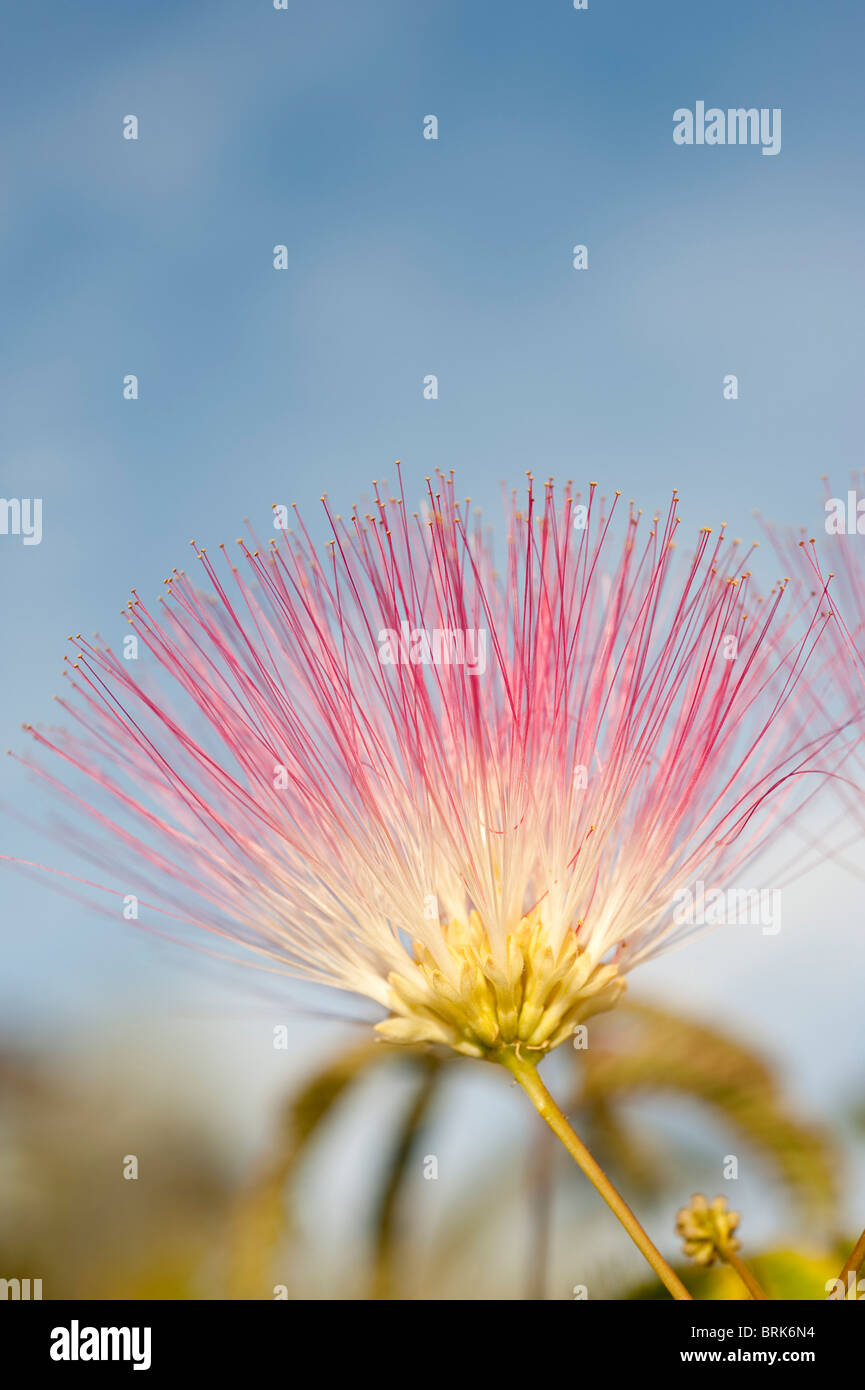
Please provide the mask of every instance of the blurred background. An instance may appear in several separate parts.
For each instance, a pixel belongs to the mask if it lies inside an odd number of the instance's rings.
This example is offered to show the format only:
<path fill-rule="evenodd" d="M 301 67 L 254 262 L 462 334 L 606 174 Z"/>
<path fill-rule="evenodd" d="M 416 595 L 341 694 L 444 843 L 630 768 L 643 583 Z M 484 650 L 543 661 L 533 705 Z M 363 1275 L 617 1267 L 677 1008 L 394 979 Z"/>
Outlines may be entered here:
<path fill-rule="evenodd" d="M 1 746 L 22 750 L 21 722 L 49 723 L 68 633 L 97 631 L 118 644 L 130 587 L 152 598 L 194 539 L 211 547 L 240 533 L 244 516 L 267 531 L 273 502 L 297 502 L 313 534 L 323 538 L 322 489 L 344 510 L 401 459 L 410 494 L 439 465 L 495 520 L 501 485 L 521 486 L 526 469 L 621 490 L 651 510 L 680 488 L 685 531 L 725 521 L 746 540 L 758 535 L 754 508 L 782 523 L 822 527 L 821 472 L 842 480 L 861 463 L 863 337 L 861 9 L 853 3 L 693 6 L 491 0 L 273 6 L 272 0 L 4 6 L 0 205 L 0 494 L 43 501 L 42 543 L 0 534 Z M 290 1296 L 509 1297 L 636 1296 L 645 1291 L 641 1261 L 600 1203 L 546 1148 L 522 1097 L 491 1069 L 368 1049 L 368 1027 L 339 1017 L 342 1001 L 213 974 L 199 959 L 0 866 L 0 1277 L 43 1277 L 45 1297 L 272 1297 L 276 1285 Z M 693 1190 L 721 1191 L 743 1215 L 743 1237 L 779 1289 L 816 1297 L 865 1218 L 860 1118 L 865 1101 L 861 847 L 785 889 L 783 931 L 719 930 L 639 972 L 633 1013 L 599 1020 L 590 1056 L 560 1049 L 548 1072 L 665 1252 L 674 1253 L 674 1214 Z M 672 111 L 696 103 L 782 108 L 783 151 L 674 146 Z M 75 861 L 45 836 L 52 816 L 22 767 L 2 760 L 1 852 L 71 870 Z M 572 269 L 573 245 L 588 246 L 589 270 Z M 738 375 L 739 399 L 723 399 L 725 374 Z M 138 140 L 122 138 L 126 116 L 138 116 Z M 438 140 L 423 139 L 425 116 L 438 117 Z M 123 399 L 127 375 L 138 376 L 138 399 Z"/>

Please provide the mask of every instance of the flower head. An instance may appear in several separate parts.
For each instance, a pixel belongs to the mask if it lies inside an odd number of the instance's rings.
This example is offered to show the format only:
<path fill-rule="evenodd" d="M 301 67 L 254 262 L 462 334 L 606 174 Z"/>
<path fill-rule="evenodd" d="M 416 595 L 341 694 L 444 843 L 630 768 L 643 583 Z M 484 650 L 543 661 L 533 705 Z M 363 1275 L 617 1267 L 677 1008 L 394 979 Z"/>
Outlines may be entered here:
<path fill-rule="evenodd" d="M 266 546 L 241 541 L 238 566 L 194 547 L 205 588 L 175 570 L 155 611 L 134 592 L 125 615 L 141 649 L 138 662 L 78 637 L 70 671 L 72 732 L 32 732 L 89 784 L 74 805 L 91 810 L 96 837 L 87 845 L 117 872 L 118 860 L 145 906 L 244 946 L 269 967 L 369 997 L 388 1013 L 379 1030 L 390 1040 L 441 1042 L 476 1057 L 520 1047 L 541 1056 L 588 1016 L 615 1003 L 630 969 L 694 929 L 673 915 L 674 893 L 700 876 L 716 882 L 741 870 L 812 791 L 815 762 L 832 733 L 798 697 L 826 616 L 788 604 L 784 583 L 761 599 L 737 543 L 703 529 L 690 556 L 677 551 L 678 499 L 651 521 L 622 500 L 545 488 L 507 506 L 506 552 L 499 568 L 494 544 L 447 477 L 438 477 L 417 512 L 377 485 L 371 510 L 341 518 L 323 499 L 333 538 L 320 553 L 300 519 Z"/>
<path fill-rule="evenodd" d="M 739 1250 L 741 1242 L 733 1234 L 740 1224 L 739 1213 L 728 1211 L 725 1197 L 717 1196 L 710 1205 L 703 1194 L 694 1194 L 688 1207 L 678 1210 L 676 1221 L 676 1230 L 683 1242 L 683 1251 L 699 1265 L 706 1267 L 711 1266 L 718 1256 L 722 1258 Z"/>

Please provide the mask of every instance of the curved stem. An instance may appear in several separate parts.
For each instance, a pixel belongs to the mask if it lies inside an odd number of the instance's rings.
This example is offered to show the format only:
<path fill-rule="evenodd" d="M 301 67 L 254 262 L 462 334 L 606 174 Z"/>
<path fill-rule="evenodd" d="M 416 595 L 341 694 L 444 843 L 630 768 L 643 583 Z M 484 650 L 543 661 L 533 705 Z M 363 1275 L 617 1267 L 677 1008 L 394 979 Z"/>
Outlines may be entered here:
<path fill-rule="evenodd" d="M 859 1271 L 865 1262 L 865 1231 L 864 1229 L 840 1273 L 839 1277 L 846 1290 L 850 1273 L 854 1273 L 854 1280 L 858 1275 Z"/>
<path fill-rule="evenodd" d="M 540 1116 L 550 1127 L 616 1216 L 673 1297 L 678 1300 L 691 1300 L 692 1296 L 655 1246 L 634 1214 L 575 1132 L 538 1075 L 535 1064 L 517 1056 L 513 1051 L 503 1051 L 498 1058 L 526 1092 Z"/>
<path fill-rule="evenodd" d="M 752 1299 L 766 1302 L 767 1296 L 751 1271 L 741 1258 L 734 1252 L 723 1247 L 720 1252 L 723 1259 L 737 1274 L 747 1289 Z"/>

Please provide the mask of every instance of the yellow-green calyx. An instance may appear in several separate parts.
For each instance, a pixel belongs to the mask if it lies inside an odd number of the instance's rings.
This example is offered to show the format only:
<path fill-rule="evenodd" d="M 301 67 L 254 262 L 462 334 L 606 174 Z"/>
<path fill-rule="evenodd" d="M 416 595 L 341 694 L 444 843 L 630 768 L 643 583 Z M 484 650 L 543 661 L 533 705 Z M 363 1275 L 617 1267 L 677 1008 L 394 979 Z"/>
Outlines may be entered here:
<path fill-rule="evenodd" d="M 539 914 L 528 914 L 507 939 L 504 960 L 495 960 L 488 936 L 478 913 L 472 911 L 467 921 L 450 921 L 441 928 L 453 968 L 446 973 L 425 946 L 415 941 L 415 966 L 407 974 L 392 972 L 388 978 L 392 1016 L 377 1025 L 377 1031 L 389 1041 L 406 1043 L 437 1042 L 473 1057 L 492 1058 L 506 1048 L 539 1056 L 565 1040 L 587 1017 L 613 1007 L 626 985 L 614 964 L 600 964 L 578 945 L 575 932 L 567 931 L 555 951 Z"/>
<path fill-rule="evenodd" d="M 711 1266 L 719 1255 L 723 1260 L 727 1254 L 738 1250 L 740 1243 L 733 1234 L 739 1223 L 739 1214 L 727 1210 L 726 1198 L 720 1196 L 715 1198 L 710 1205 L 702 1194 L 697 1194 L 691 1198 L 690 1205 L 681 1209 L 677 1214 L 676 1229 L 683 1242 L 684 1253 L 692 1258 L 699 1266 Z"/>

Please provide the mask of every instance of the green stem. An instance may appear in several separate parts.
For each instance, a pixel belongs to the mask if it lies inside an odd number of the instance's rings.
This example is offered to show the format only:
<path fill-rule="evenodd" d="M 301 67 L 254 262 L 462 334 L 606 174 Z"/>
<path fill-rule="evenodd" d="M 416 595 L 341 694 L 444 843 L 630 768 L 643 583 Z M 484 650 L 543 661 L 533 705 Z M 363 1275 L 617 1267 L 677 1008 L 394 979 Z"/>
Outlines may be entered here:
<path fill-rule="evenodd" d="M 498 1059 L 511 1073 L 526 1092 L 538 1113 L 553 1131 L 616 1216 L 673 1297 L 678 1300 L 690 1300 L 692 1296 L 655 1246 L 634 1214 L 575 1132 L 538 1075 L 535 1063 L 518 1056 L 515 1052 L 503 1050 Z"/>
<path fill-rule="evenodd" d="M 865 1262 L 865 1231 L 864 1229 L 840 1273 L 839 1277 L 843 1284 L 846 1292 L 848 1282 L 848 1277 L 851 1272 L 858 1278 L 859 1271 Z"/>
<path fill-rule="evenodd" d="M 767 1296 L 751 1271 L 741 1258 L 734 1252 L 725 1248 L 721 1248 L 719 1253 L 723 1259 L 736 1273 L 748 1291 L 752 1299 L 760 1301 L 767 1301 Z"/>

